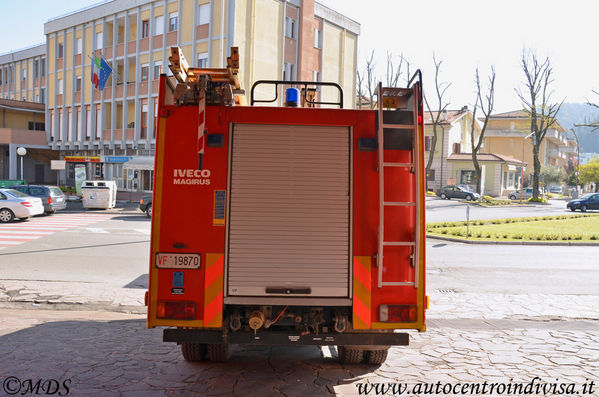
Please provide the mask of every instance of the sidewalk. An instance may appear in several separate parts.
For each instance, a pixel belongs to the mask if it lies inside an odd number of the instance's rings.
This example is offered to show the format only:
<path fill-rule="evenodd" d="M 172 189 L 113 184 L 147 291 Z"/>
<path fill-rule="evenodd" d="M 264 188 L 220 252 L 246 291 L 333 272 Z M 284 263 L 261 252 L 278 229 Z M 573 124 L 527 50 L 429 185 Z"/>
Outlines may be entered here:
<path fill-rule="evenodd" d="M 144 214 L 139 209 L 139 202 L 117 201 L 115 207 L 111 209 L 85 209 L 81 201 L 67 201 L 67 208 L 58 212 L 59 213 L 67 212 L 72 213 L 77 212 L 88 213 L 100 213 L 135 214 L 140 215 Z"/>

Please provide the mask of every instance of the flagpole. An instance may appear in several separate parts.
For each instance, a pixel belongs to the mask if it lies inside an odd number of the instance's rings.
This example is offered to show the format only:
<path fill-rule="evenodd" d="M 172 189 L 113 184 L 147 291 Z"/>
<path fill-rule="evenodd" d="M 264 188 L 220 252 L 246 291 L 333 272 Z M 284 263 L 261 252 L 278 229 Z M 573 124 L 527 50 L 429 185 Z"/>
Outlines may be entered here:
<path fill-rule="evenodd" d="M 112 68 L 112 73 L 116 76 L 117 80 L 117 82 L 119 82 L 123 83 L 123 81 L 120 75 L 115 69 L 116 68 Z M 93 57 L 88 54 L 86 54 L 92 63 L 92 65 L 95 61 Z M 105 58 L 101 55 L 100 58 L 104 60 L 108 65 L 108 63 Z"/>

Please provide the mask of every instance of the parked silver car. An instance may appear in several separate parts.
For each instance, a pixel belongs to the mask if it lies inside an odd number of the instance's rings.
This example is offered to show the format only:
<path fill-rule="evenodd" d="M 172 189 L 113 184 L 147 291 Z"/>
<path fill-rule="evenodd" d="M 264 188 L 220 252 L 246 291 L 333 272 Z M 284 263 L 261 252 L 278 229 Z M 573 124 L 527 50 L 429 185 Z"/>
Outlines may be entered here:
<path fill-rule="evenodd" d="M 32 216 L 44 213 L 44 207 L 40 198 L 29 196 L 16 190 L 10 189 L 0 189 L 0 222 L 5 223 L 13 221 L 15 218 L 26 219 Z"/>
<path fill-rule="evenodd" d="M 67 205 L 65 196 L 59 187 L 55 186 L 37 185 L 17 185 L 8 187 L 11 189 L 17 190 L 27 195 L 41 198 L 44 208 L 44 212 L 47 214 L 53 214 L 58 210 L 65 209 Z"/>

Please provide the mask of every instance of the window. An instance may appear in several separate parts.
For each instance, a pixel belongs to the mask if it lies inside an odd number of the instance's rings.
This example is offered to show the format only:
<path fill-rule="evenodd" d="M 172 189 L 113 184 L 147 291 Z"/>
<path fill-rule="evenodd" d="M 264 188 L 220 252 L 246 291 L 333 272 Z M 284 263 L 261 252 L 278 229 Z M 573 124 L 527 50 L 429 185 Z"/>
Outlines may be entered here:
<path fill-rule="evenodd" d="M 58 85 L 58 95 L 62 95 L 63 93 L 63 81 L 62 79 L 58 79 L 57 83 Z"/>
<path fill-rule="evenodd" d="M 24 68 L 22 70 L 22 79 L 23 81 L 26 80 L 27 76 L 27 70 L 28 69 Z"/>
<path fill-rule="evenodd" d="M 318 29 L 314 29 L 314 47 L 319 49 L 322 48 L 322 32 Z"/>
<path fill-rule="evenodd" d="M 56 57 L 60 58 L 63 58 L 63 54 L 64 48 L 62 43 L 58 43 L 58 56 Z"/>
<path fill-rule="evenodd" d="M 68 117 L 67 121 L 68 121 L 66 128 L 66 132 L 65 139 L 66 140 L 70 141 L 74 139 L 73 138 L 70 134 L 72 131 L 73 116 L 72 112 L 72 108 L 69 108 L 68 111 Z"/>
<path fill-rule="evenodd" d="M 474 177 L 474 171 L 472 170 L 462 170 L 460 173 L 460 184 L 465 184 L 469 185 L 473 183 Z"/>
<path fill-rule="evenodd" d="M 64 136 L 63 131 L 63 124 L 62 109 L 59 109 L 58 112 L 58 131 L 57 138 L 60 142 L 62 136 Z"/>
<path fill-rule="evenodd" d="M 155 22 L 154 27 L 155 25 L 155 35 L 160 35 L 164 33 L 164 16 L 158 16 L 156 17 L 155 18 Z"/>
<path fill-rule="evenodd" d="M 96 109 L 96 133 L 94 138 L 96 139 L 100 139 L 101 135 L 102 137 L 101 126 L 101 108 L 98 106 Z"/>
<path fill-rule="evenodd" d="M 45 90 L 44 88 L 40 88 L 40 102 L 43 103 L 45 102 Z"/>
<path fill-rule="evenodd" d="M 36 79 L 39 77 L 39 62 L 38 60 L 34 60 L 33 63 L 33 78 Z M 1 80 L 0 83 L 1 85 Z"/>
<path fill-rule="evenodd" d="M 102 32 L 98 32 L 97 34 L 96 32 L 96 49 L 100 49 L 103 48 L 103 34 Z"/>
<path fill-rule="evenodd" d="M 143 103 L 142 107 L 141 118 L 141 123 L 140 138 L 142 139 L 146 139 L 147 137 L 147 127 L 148 109 L 148 105 Z"/>
<path fill-rule="evenodd" d="M 284 66 L 283 76 L 283 80 L 288 80 L 286 81 L 293 80 L 294 70 L 294 64 L 289 63 L 285 63 Z"/>
<path fill-rule="evenodd" d="M 208 53 L 201 53 L 199 54 L 198 55 L 198 67 L 203 68 L 207 68 L 208 66 Z"/>
<path fill-rule="evenodd" d="M 142 23 L 142 38 L 150 37 L 149 36 L 149 20 L 143 20 Z"/>
<path fill-rule="evenodd" d="M 143 64 L 141 67 L 141 81 L 147 81 L 148 79 L 149 64 Z"/>
<path fill-rule="evenodd" d="M 56 140 L 55 134 L 56 130 L 55 126 L 56 124 L 56 115 L 55 110 L 52 110 L 50 111 L 51 117 L 50 131 L 51 141 Z"/>
<path fill-rule="evenodd" d="M 82 52 L 82 38 L 77 38 L 76 41 L 76 54 L 81 54 Z"/>
<path fill-rule="evenodd" d="M 82 133 L 82 126 L 81 111 L 81 107 L 77 107 L 76 118 L 76 119 L 77 139 L 81 141 L 85 138 L 83 136 Z"/>
<path fill-rule="evenodd" d="M 314 82 L 318 82 L 321 81 L 320 72 L 318 71 L 313 71 L 313 80 Z"/>
<path fill-rule="evenodd" d="M 159 79 L 162 70 L 162 66 L 161 63 L 154 63 L 154 71 L 153 78 L 154 80 Z"/>
<path fill-rule="evenodd" d="M 460 152 L 461 154 L 461 148 L 460 143 L 454 143 L 453 146 L 453 153 L 459 154 Z"/>
<path fill-rule="evenodd" d="M 86 108 L 86 129 L 85 134 L 86 140 L 90 140 L 90 138 L 92 127 L 92 120 L 90 107 L 89 104 Z"/>
<path fill-rule="evenodd" d="M 169 32 L 176 31 L 178 28 L 178 13 L 170 13 L 169 16 Z"/>
<path fill-rule="evenodd" d="M 430 151 L 432 146 L 432 141 L 433 137 L 431 136 L 426 136 L 425 139 L 425 151 Z"/>
<path fill-rule="evenodd" d="M 289 17 L 286 18 L 285 32 L 285 36 L 289 37 L 290 38 L 295 38 L 295 20 Z"/>
<path fill-rule="evenodd" d="M 81 77 L 77 77 L 76 80 L 76 91 L 81 91 Z"/>
<path fill-rule="evenodd" d="M 40 66 L 40 76 L 43 77 L 45 76 L 45 59 L 41 59 Z"/>
<path fill-rule="evenodd" d="M 207 4 L 203 4 L 199 6 L 199 20 L 198 24 L 201 25 L 210 23 L 211 19 L 211 7 L 209 3 Z"/>
<path fill-rule="evenodd" d="M 427 177 L 428 181 L 435 181 L 435 171 L 436 170 L 432 169 L 430 170 L 429 171 Z"/>

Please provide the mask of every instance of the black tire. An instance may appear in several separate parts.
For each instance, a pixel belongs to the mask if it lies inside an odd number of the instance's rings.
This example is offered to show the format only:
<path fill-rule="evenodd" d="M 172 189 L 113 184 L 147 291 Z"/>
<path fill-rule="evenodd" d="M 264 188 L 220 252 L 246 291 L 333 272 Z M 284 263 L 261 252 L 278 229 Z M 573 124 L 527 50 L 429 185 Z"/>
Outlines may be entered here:
<path fill-rule="evenodd" d="M 516 200 L 517 199 L 515 195 L 511 195 L 508 197 L 512 200 Z"/>
<path fill-rule="evenodd" d="M 150 219 L 152 216 L 152 205 L 149 205 L 146 209 L 145 214 L 146 212 L 146 214 Z"/>
<path fill-rule="evenodd" d="M 360 349 L 350 348 L 343 346 L 337 346 L 338 354 L 339 359 L 342 364 L 360 364 L 364 357 L 364 351 Z"/>
<path fill-rule="evenodd" d="M 471 195 L 467 195 L 466 198 L 467 201 L 473 201 L 473 196 Z"/>
<path fill-rule="evenodd" d="M 388 348 L 387 348 L 383 350 L 369 350 L 365 351 L 365 357 L 366 361 L 368 364 L 379 365 L 383 364 L 386 360 L 388 355 Z"/>
<path fill-rule="evenodd" d="M 205 344 L 190 342 L 182 342 L 181 347 L 182 353 L 185 360 L 190 362 L 201 361 L 203 360 L 206 353 L 206 346 Z"/>
<path fill-rule="evenodd" d="M 441 193 L 440 195 L 441 199 L 448 199 L 447 195 L 445 193 Z"/>
<path fill-rule="evenodd" d="M 14 214 L 10 209 L 6 208 L 2 208 L 1 210 L 0 208 L 0 222 L 4 223 L 8 223 L 13 221 L 14 219 Z"/>
<path fill-rule="evenodd" d="M 586 212 L 587 211 L 587 207 L 586 205 L 582 205 L 580 208 L 582 212 Z"/>
<path fill-rule="evenodd" d="M 576 209 L 574 207 L 570 207 L 570 211 L 573 212 L 575 212 Z"/>
<path fill-rule="evenodd" d="M 208 360 L 215 362 L 223 362 L 228 361 L 232 354 L 232 344 L 207 344 L 207 356 Z"/>
<path fill-rule="evenodd" d="M 50 210 L 52 211 L 47 211 L 46 210 L 45 215 L 49 216 L 55 214 L 56 211 L 54 210 Z"/>

